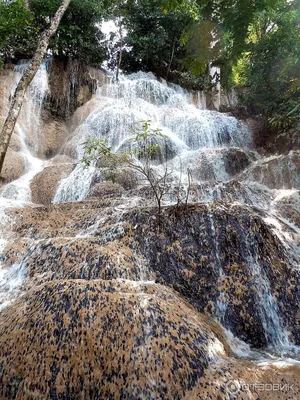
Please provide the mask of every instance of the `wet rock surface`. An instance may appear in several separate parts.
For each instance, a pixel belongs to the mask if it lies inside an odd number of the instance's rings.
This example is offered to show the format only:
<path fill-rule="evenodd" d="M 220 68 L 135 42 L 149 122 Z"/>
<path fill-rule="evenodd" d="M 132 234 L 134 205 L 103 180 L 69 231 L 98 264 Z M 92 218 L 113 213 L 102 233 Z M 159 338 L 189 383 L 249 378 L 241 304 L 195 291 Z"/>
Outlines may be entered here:
<path fill-rule="evenodd" d="M 51 94 L 48 100 L 46 107 L 51 114 L 63 118 L 68 118 L 73 114 L 76 109 L 91 99 L 97 88 L 97 81 L 101 84 L 106 83 L 107 77 L 103 71 L 88 67 L 85 63 L 77 60 L 70 60 L 65 62 L 55 58 L 51 64 L 49 80 Z M 61 79 L 56 79 L 58 75 Z"/>
<path fill-rule="evenodd" d="M 142 209 L 126 212 L 122 207 L 122 198 L 78 203 L 11 211 L 10 215 L 17 221 L 12 229 L 22 238 L 40 238 L 39 242 L 30 247 L 30 257 L 26 256 L 24 263 L 30 275 L 45 274 L 45 279 L 113 279 L 120 278 L 134 280 L 153 280 L 172 287 L 200 311 L 217 318 L 238 337 L 257 347 L 262 348 L 279 340 L 276 332 L 284 326 L 288 329 L 294 342 L 300 343 L 298 320 L 299 282 L 300 276 L 296 267 L 299 260 L 289 258 L 287 251 L 271 228 L 264 221 L 265 214 L 245 206 L 219 202 L 209 205 L 205 204 L 179 208 L 173 207 L 164 209 L 160 222 L 155 209 Z M 269 307 L 280 316 L 274 322 Z M 274 299 L 273 304 L 268 304 L 269 292 Z M 10 262 L 8 253 L 5 262 Z"/>
<path fill-rule="evenodd" d="M 277 211 L 279 212 L 280 216 L 295 226 L 295 229 L 300 229 L 300 191 L 295 190 L 291 193 L 280 197 L 274 201 L 274 205 Z"/>
<path fill-rule="evenodd" d="M 48 205 L 46 204 L 51 204 L 59 184 L 62 179 L 68 176 L 75 167 L 75 165 L 71 163 L 66 163 L 64 164 L 56 164 L 45 168 L 32 179 L 30 186 L 31 190 L 32 200 L 34 203 Z"/>
<path fill-rule="evenodd" d="M 245 206 L 232 206 L 227 203 L 222 203 L 211 206 L 191 206 L 188 211 L 171 209 L 167 211 L 161 222 L 161 233 L 152 228 L 158 220 L 155 215 L 135 214 L 131 225 L 136 227 L 133 236 L 138 242 L 149 260 L 150 267 L 156 272 L 158 281 L 170 285 L 188 299 L 197 309 L 219 318 L 226 327 L 232 330 L 235 335 L 257 347 L 264 346 L 273 341 L 272 332 L 266 332 L 265 328 L 273 325 L 272 316 L 268 316 L 269 311 L 264 305 L 267 287 L 260 287 L 268 282 L 272 295 L 276 298 L 283 325 L 288 326 L 294 336 L 294 340 L 299 343 L 299 326 L 294 324 L 298 314 L 297 302 L 300 294 L 298 288 L 300 275 L 296 267 L 298 260 L 294 264 L 287 261 L 285 249 L 277 237 L 262 220 L 260 215 Z M 257 289 L 263 292 L 257 295 Z"/>
<path fill-rule="evenodd" d="M 25 172 L 25 162 L 24 157 L 20 153 L 10 149 L 8 149 L 6 157 L 4 162 L 3 169 L 1 175 L 3 179 L 7 182 L 10 182 L 17 179 L 22 176 Z"/>
<path fill-rule="evenodd" d="M 239 180 L 256 181 L 272 189 L 285 189 L 300 188 L 300 151 L 292 151 L 287 155 L 272 156 L 266 159 L 263 159 L 254 164 L 239 176 Z"/>
<path fill-rule="evenodd" d="M 234 359 L 219 325 L 206 316 L 197 312 L 171 290 L 159 285 L 113 281 L 63 280 L 37 285 L 10 307 L 1 312 L 0 339 L 0 396 L 6 399 L 29 399 L 34 398 L 57 399 L 101 398 L 122 399 L 156 398 L 175 399 L 213 398 L 232 399 L 229 383 L 235 378 L 242 385 L 244 381 L 256 384 L 263 382 L 280 382 L 283 386 L 294 385 L 299 375 L 299 368 L 295 367 L 282 370 L 260 368 L 246 361 Z M 236 398 L 269 399 L 268 393 L 257 396 L 253 387 L 249 390 L 242 389 Z M 273 394 L 273 399 L 289 398 L 287 393 L 280 392 L 280 397 Z M 299 388 L 295 386 L 293 396 L 299 394 Z"/>
<path fill-rule="evenodd" d="M 208 318 L 196 312 L 168 289 L 158 286 L 154 288 L 150 285 L 135 285 L 118 282 L 89 282 L 77 280 L 56 282 L 40 286 L 31 291 L 11 308 L 4 311 L 1 316 L 0 337 L 0 382 L 0 394 L 6 398 L 30 398 L 34 396 L 40 398 L 65 399 L 82 397 L 91 399 L 108 398 L 120 399 L 145 398 L 166 398 L 179 399 L 194 389 L 210 364 L 220 355 L 226 355 L 229 351 L 228 346 L 222 344 L 225 340 L 218 326 Z"/>
<path fill-rule="evenodd" d="M 98 183 L 93 186 L 88 195 L 88 198 L 99 197 L 97 198 L 110 197 L 117 197 L 121 196 L 124 191 L 124 188 L 119 184 L 111 182 L 107 181 L 109 182 Z"/>
<path fill-rule="evenodd" d="M 190 167 L 192 178 L 196 181 L 226 181 L 232 177 L 233 177 L 248 167 L 253 159 L 250 154 L 238 148 L 221 148 L 212 151 L 209 149 L 194 151 L 192 155 L 188 153 L 181 161 L 183 170 Z"/>

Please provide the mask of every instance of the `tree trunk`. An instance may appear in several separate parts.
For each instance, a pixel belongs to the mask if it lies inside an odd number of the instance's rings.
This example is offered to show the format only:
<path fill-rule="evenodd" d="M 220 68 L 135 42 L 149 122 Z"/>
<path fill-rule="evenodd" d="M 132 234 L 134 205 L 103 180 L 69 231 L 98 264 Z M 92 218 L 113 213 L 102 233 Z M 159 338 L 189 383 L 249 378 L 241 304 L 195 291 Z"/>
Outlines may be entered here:
<path fill-rule="evenodd" d="M 49 28 L 44 31 L 41 35 L 34 55 L 32 60 L 23 75 L 18 84 L 10 105 L 8 115 L 4 124 L 4 126 L 0 135 L 0 175 L 1 173 L 9 143 L 15 127 L 23 102 L 27 88 L 36 74 L 46 53 L 51 37 L 55 34 L 57 30 L 62 17 L 72 0 L 64 0 L 51 21 Z"/>
<path fill-rule="evenodd" d="M 121 43 L 120 44 L 120 50 L 117 65 L 116 78 L 116 82 L 120 81 L 119 80 L 119 72 L 121 67 L 123 51 L 123 38 L 122 25 L 122 21 L 120 21 L 119 30 L 120 39 Z"/>
<path fill-rule="evenodd" d="M 172 64 L 174 56 L 175 50 L 176 40 L 177 40 L 175 36 L 173 43 L 171 56 L 167 72 L 166 79 L 167 80 L 168 80 L 170 71 L 171 69 Z"/>
<path fill-rule="evenodd" d="M 24 6 L 28 11 L 30 7 L 29 6 L 29 0 L 24 0 Z"/>

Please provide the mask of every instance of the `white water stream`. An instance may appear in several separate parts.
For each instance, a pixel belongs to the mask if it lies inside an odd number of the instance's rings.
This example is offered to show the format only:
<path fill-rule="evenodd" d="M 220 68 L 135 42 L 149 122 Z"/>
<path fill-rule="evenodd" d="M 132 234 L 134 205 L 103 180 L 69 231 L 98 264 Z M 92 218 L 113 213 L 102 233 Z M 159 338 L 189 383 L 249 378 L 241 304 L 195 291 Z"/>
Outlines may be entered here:
<path fill-rule="evenodd" d="M 26 276 L 26 270 L 23 264 L 15 264 L 5 269 L 1 264 L 2 251 L 7 243 L 7 239 L 13 240 L 13 238 L 9 238 L 9 226 L 14 222 L 7 216 L 6 212 L 9 208 L 22 207 L 26 204 L 31 202 L 31 193 L 30 184 L 35 175 L 42 171 L 46 163 L 37 156 L 39 148 L 39 139 L 41 124 L 41 114 L 44 100 L 49 91 L 48 80 L 48 75 L 45 64 L 42 64 L 35 77 L 27 90 L 26 95 L 18 121 L 15 128 L 15 132 L 18 136 L 21 147 L 19 152 L 24 160 L 25 170 L 23 175 L 0 189 L 0 295 L 0 310 L 9 304 L 16 296 L 19 292 L 19 289 Z M 12 95 L 16 86 L 27 66 L 26 63 L 15 66 L 15 80 L 11 92 Z M 30 142 L 33 144 L 31 147 L 27 144 Z"/>

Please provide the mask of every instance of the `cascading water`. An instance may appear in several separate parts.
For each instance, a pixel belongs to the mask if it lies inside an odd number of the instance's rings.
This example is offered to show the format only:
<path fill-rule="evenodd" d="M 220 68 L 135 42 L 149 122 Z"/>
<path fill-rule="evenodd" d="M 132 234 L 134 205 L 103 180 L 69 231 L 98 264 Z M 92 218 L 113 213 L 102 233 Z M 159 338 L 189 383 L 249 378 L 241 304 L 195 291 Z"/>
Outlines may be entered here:
<path fill-rule="evenodd" d="M 43 169 L 44 161 L 38 158 L 39 144 L 39 138 L 41 123 L 41 114 L 44 100 L 49 92 L 48 76 L 45 62 L 40 68 L 29 86 L 15 130 L 20 140 L 21 146 L 20 154 L 23 156 L 25 164 L 25 172 L 23 176 L 5 186 L 0 192 L 0 197 L 25 202 L 31 202 L 30 182 L 35 175 Z M 28 64 L 24 63 L 15 67 L 16 77 L 12 90 L 12 94 Z"/>
<path fill-rule="evenodd" d="M 223 155 L 227 149 L 239 147 L 248 149 L 252 146 L 251 137 L 245 125 L 236 119 L 213 111 L 201 110 L 195 107 L 189 94 L 178 86 L 160 82 L 150 73 L 137 73 L 121 79 L 119 83 L 108 84 L 98 90 L 99 105 L 74 132 L 71 139 L 67 143 L 67 148 L 71 147 L 76 154 L 78 163 L 84 155 L 82 143 L 90 139 L 101 138 L 107 140 L 108 144 L 116 151 L 121 150 L 129 144 L 134 124 L 144 120 L 151 120 L 152 127 L 160 129 L 164 136 L 166 151 L 173 159 L 169 161 L 174 169 L 175 175 L 180 173 L 180 168 L 184 167 L 184 173 L 191 164 L 195 168 L 195 163 L 199 163 L 200 170 L 210 170 L 215 179 L 228 180 L 230 175 L 223 170 Z M 54 198 L 54 202 L 82 200 L 88 192 L 94 172 L 92 167 L 89 172 L 84 172 L 82 166 L 78 165 L 71 175 L 62 182 Z M 72 189 L 77 181 L 78 191 Z"/>
<path fill-rule="evenodd" d="M 6 243 L 5 239 L 6 231 L 9 231 L 8 226 L 14 222 L 5 214 L 8 209 L 14 207 L 21 207 L 31 201 L 31 196 L 30 183 L 34 176 L 42 170 L 46 162 L 38 158 L 39 144 L 39 138 L 41 126 L 41 114 L 44 100 L 49 92 L 48 79 L 48 75 L 45 62 L 43 63 L 29 86 L 15 129 L 21 144 L 20 154 L 24 158 L 25 169 L 24 174 L 18 179 L 6 185 L 0 189 L 0 216 L 1 220 L 0 241 L 0 309 L 9 304 L 11 300 L 15 297 L 19 287 L 25 278 L 26 274 L 26 268 L 22 263 L 13 265 L 9 268 L 1 267 L 1 256 Z M 12 95 L 28 64 L 22 63 L 15 67 L 15 81 L 11 90 Z M 1 225 L 5 223 L 5 227 Z"/>

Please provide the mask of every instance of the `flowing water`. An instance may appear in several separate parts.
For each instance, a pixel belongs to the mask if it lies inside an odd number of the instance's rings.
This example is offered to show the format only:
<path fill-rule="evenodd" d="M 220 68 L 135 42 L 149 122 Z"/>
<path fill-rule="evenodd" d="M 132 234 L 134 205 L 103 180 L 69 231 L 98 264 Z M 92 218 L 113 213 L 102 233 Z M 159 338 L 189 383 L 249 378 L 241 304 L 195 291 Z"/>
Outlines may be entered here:
<path fill-rule="evenodd" d="M 296 192 L 294 189 L 284 195 L 280 188 L 266 188 L 263 174 L 260 179 L 254 179 L 254 168 L 266 162 L 255 152 L 251 135 L 245 124 L 233 117 L 216 111 L 204 110 L 201 98 L 195 105 L 190 94 L 178 86 L 160 82 L 150 73 L 138 73 L 126 77 L 122 76 L 119 83 L 111 83 L 99 88 L 93 100 L 97 104 L 70 135 L 62 152 L 68 154 L 67 149 L 72 149 L 77 166 L 67 177 L 61 180 L 53 199 L 54 203 L 80 201 L 86 198 L 93 182 L 100 172 L 94 167 L 85 168 L 79 163 L 84 154 L 82 143 L 90 139 L 104 139 L 116 152 L 130 147 L 133 125 L 141 121 L 150 120 L 152 128 L 160 129 L 164 136 L 163 146 L 166 159 L 155 161 L 155 169 L 163 171 L 166 164 L 173 170 L 173 185 L 180 184 L 184 192 L 188 183 L 188 170 L 192 170 L 192 182 L 195 187 L 189 201 L 211 203 L 218 200 L 248 204 L 269 214 L 264 221 L 269 224 L 290 252 L 292 258 L 299 249 L 295 236 L 299 234 L 299 229 L 285 218 L 285 226 L 289 224 L 288 233 L 282 224 L 284 218 L 278 219 L 276 205 L 284 196 Z M 21 153 L 26 161 L 26 172 L 21 178 L 3 187 L 0 193 L 1 204 L 7 205 L 12 200 L 24 203 L 31 201 L 30 190 L 30 181 L 45 165 L 45 161 L 38 159 L 40 123 L 43 101 L 48 92 L 47 71 L 43 65 L 27 92 L 26 115 L 19 120 L 17 130 L 22 146 Z M 257 288 L 256 302 L 269 346 L 278 350 L 289 347 L 289 336 L 283 325 L 278 305 L 272 294 L 268 278 L 262 270 L 259 260 L 250 244 L 248 261 L 251 266 L 252 278 Z M 26 273 L 21 265 L 16 265 L 7 270 L 0 270 L 0 307 L 4 307 L 11 298 L 15 290 L 23 280 Z M 224 324 L 227 305 L 225 293 L 220 292 L 217 301 L 215 319 Z M 219 263 L 219 279 L 221 282 L 225 275 L 220 262 L 216 222 L 211 214 L 211 230 L 215 243 L 216 262 Z M 140 282 L 154 284 L 145 271 L 145 260 L 140 259 Z M 77 237 L 90 237 L 104 221 L 99 219 L 88 231 L 81 232 Z M 141 307 L 151 314 L 147 307 L 147 299 L 141 291 Z M 169 194 L 164 197 L 164 204 L 171 204 L 175 197 Z M 294 165 L 289 162 L 293 184 L 296 182 L 293 172 Z M 228 335 L 232 346 L 238 348 L 237 343 Z M 133 199 L 127 203 L 129 208 L 137 204 Z M 5 206 L 0 209 L 0 214 L 5 218 Z M 4 247 L 6 238 L 2 236 L 0 240 Z M 146 334 L 151 327 L 145 327 Z M 280 180 L 284 182 L 284 177 L 280 176 Z M 115 211 L 120 214 L 120 208 Z M 246 178 L 238 174 L 245 174 Z M 294 226 L 294 233 L 290 233 Z"/>
<path fill-rule="evenodd" d="M 3 250 L 8 241 L 4 240 L 9 233 L 9 225 L 13 223 L 6 213 L 9 208 L 22 207 L 27 203 L 31 203 L 31 194 L 30 183 L 36 174 L 42 170 L 46 162 L 38 158 L 39 144 L 39 138 L 41 126 L 41 114 L 44 100 L 49 92 L 48 77 L 46 64 L 42 64 L 35 77 L 27 90 L 26 95 L 15 130 L 21 143 L 20 154 L 24 160 L 25 170 L 23 175 L 18 179 L 9 183 L 0 189 L 0 261 L 0 310 L 11 302 L 19 292 L 19 288 L 26 276 L 26 267 L 22 264 L 15 264 L 8 268 L 1 267 L 1 258 Z M 15 80 L 11 89 L 12 95 L 27 66 L 27 63 L 22 63 L 15 67 Z"/>

